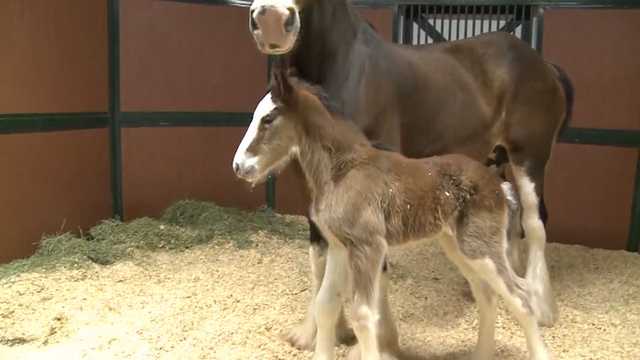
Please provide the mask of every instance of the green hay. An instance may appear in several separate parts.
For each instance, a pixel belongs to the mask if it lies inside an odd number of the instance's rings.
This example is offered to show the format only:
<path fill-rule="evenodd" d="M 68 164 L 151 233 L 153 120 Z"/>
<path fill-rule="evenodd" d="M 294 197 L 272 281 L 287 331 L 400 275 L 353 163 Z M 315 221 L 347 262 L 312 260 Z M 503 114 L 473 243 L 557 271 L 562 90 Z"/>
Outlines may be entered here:
<path fill-rule="evenodd" d="M 306 224 L 266 210 L 251 212 L 217 206 L 212 203 L 186 200 L 179 202 L 168 208 L 160 219 L 142 218 L 127 222 L 122 222 L 115 220 L 106 220 L 91 229 L 88 234 L 75 235 L 70 233 L 43 237 L 35 254 L 30 258 L 19 260 L 0 266 L 0 280 L 24 272 L 50 269 L 58 267 L 82 267 L 92 263 L 107 265 L 129 258 L 138 250 L 184 250 L 200 244 L 213 242 L 217 244 L 231 244 L 238 248 L 252 247 L 254 236 L 258 234 L 283 239 L 303 239 L 308 232 Z"/>
<path fill-rule="evenodd" d="M 212 237 L 228 240 L 240 248 L 252 245 L 252 235 L 262 232 L 269 236 L 290 239 L 301 239 L 305 237 L 308 231 L 306 224 L 291 220 L 289 217 L 278 215 L 268 209 L 264 209 L 250 213 L 237 209 L 221 207 L 211 203 L 186 200 L 177 203 L 167 209 L 161 219 L 168 224 L 187 227 L 204 231 Z"/>

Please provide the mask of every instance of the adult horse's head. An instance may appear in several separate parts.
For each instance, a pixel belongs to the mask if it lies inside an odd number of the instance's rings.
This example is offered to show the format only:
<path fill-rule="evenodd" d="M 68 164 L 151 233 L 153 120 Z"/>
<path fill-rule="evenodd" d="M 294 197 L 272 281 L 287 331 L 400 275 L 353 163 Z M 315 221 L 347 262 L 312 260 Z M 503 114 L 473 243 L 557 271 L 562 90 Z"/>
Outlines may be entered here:
<path fill-rule="evenodd" d="M 256 42 L 258 49 L 265 54 L 274 55 L 284 54 L 290 51 L 294 46 L 297 40 L 300 29 L 300 11 L 302 0 L 254 0 L 250 8 L 249 28 Z"/>

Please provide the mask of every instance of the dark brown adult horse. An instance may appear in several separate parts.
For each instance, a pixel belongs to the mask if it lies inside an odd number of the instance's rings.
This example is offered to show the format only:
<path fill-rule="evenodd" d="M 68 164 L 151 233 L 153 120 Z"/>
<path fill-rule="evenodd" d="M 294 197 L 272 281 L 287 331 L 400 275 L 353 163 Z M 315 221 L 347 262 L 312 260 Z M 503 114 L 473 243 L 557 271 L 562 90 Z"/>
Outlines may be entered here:
<path fill-rule="evenodd" d="M 400 46 L 383 41 L 345 0 L 254 0 L 250 12 L 250 29 L 260 50 L 265 53 L 283 55 L 302 79 L 322 86 L 344 114 L 360 128 L 371 141 L 401 152 L 408 157 L 424 157 L 437 154 L 462 153 L 483 162 L 498 144 L 506 149 L 521 199 L 532 199 L 522 204 L 523 218 L 536 219 L 528 228 L 544 232 L 543 222 L 529 213 L 540 211 L 542 220 L 547 216 L 542 199 L 545 169 L 554 142 L 560 129 L 570 116 L 573 96 L 570 81 L 562 70 L 547 63 L 525 43 L 506 33 L 493 33 L 466 40 L 419 47 Z M 544 309 L 539 320 L 544 324 L 552 324 L 556 316 L 555 304 L 550 288 L 544 252 L 545 238 L 525 233 L 529 248 L 527 280 L 536 285 L 533 290 Z M 323 255 L 327 243 L 311 223 L 311 258 L 314 283 L 320 284 L 324 271 Z M 312 347 L 316 324 L 311 316 L 306 322 L 292 333 L 289 340 L 298 347 Z"/>

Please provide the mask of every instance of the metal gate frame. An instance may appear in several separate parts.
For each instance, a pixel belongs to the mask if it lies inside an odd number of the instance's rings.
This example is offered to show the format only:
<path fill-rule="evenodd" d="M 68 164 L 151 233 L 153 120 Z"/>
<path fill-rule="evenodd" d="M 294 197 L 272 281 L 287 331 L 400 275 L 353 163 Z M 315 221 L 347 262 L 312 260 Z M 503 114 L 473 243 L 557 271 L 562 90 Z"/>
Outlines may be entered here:
<path fill-rule="evenodd" d="M 14 133 L 31 133 L 85 129 L 109 128 L 109 135 L 111 170 L 111 187 L 113 210 L 113 217 L 124 218 L 124 208 L 122 192 L 122 149 L 121 138 L 122 128 L 139 127 L 248 126 L 252 113 L 204 112 L 123 112 L 120 103 L 120 0 L 107 0 L 108 12 L 109 100 L 108 112 L 96 113 L 7 114 L 0 114 L 0 135 Z M 578 0 L 538 1 L 516 0 L 414 0 L 410 1 L 396 0 L 351 0 L 355 6 L 371 8 L 393 8 L 396 20 L 398 13 L 398 7 L 402 5 L 428 5 L 465 6 L 494 5 L 524 5 L 536 7 L 535 20 L 539 25 L 533 35 L 535 49 L 542 50 L 542 29 L 545 9 L 552 8 L 640 8 L 640 0 Z M 565 143 L 626 147 L 638 149 L 638 156 L 631 214 L 631 224 L 627 246 L 627 250 L 638 252 L 640 244 L 640 130 L 598 129 L 569 127 L 560 134 L 559 141 Z M 251 0 L 163 0 L 176 2 L 247 7 L 251 4 Z M 268 206 L 275 209 L 275 177 L 268 181 L 265 197 Z M 394 19 L 392 26 L 394 37 L 397 41 L 397 23 Z"/>

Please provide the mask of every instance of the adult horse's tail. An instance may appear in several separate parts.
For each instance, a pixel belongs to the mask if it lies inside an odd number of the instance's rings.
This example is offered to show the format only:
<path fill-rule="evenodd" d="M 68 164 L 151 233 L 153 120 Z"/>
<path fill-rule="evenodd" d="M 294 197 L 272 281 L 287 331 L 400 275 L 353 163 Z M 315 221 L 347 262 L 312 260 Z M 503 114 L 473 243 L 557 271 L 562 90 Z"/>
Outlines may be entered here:
<path fill-rule="evenodd" d="M 557 65 L 552 63 L 547 63 L 556 71 L 556 76 L 558 81 L 562 87 L 565 97 L 565 116 L 559 130 L 558 135 L 567 127 L 570 120 L 572 116 L 574 101 L 574 88 L 572 82 L 570 78 L 564 69 Z"/>

